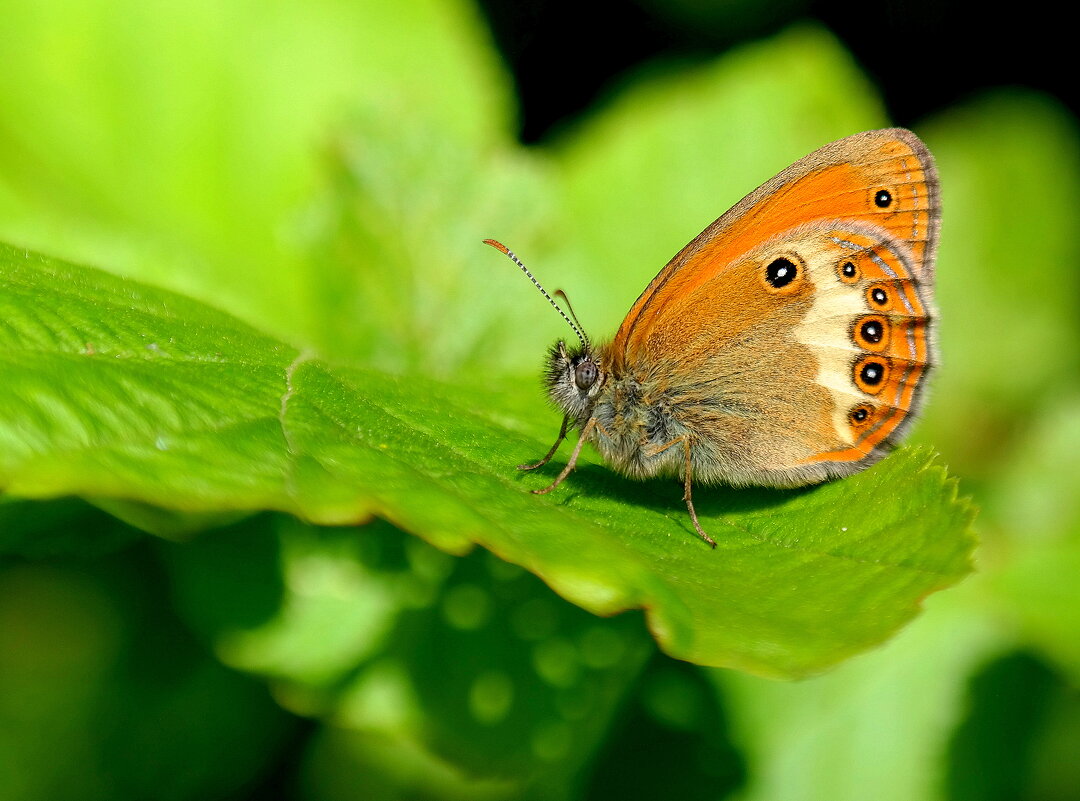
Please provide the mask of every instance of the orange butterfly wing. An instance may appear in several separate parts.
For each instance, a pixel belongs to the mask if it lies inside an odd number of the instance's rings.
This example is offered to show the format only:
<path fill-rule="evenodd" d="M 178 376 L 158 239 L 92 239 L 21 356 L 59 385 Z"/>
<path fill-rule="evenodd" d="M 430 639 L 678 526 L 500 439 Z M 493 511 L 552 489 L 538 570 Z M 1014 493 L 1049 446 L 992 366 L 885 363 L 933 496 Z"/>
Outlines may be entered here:
<path fill-rule="evenodd" d="M 782 469 L 801 470 L 799 465 L 821 464 L 831 475 L 850 471 L 856 463 L 873 460 L 903 430 L 918 400 L 919 384 L 931 360 L 928 298 L 940 219 L 939 185 L 931 154 L 915 135 L 901 128 L 861 133 L 830 144 L 805 157 L 747 196 L 680 251 L 644 290 L 624 320 L 609 351 L 614 371 L 621 373 L 635 365 L 680 361 L 686 368 L 700 369 L 710 360 L 755 336 L 767 308 L 772 328 L 790 326 L 803 315 L 807 299 L 774 297 L 754 308 L 744 256 L 775 238 L 813 235 L 830 239 L 858 265 L 858 281 L 849 281 L 867 294 L 866 307 L 857 322 L 878 320 L 885 332 L 885 345 L 852 339 L 854 357 L 850 366 L 852 401 L 839 411 L 828 414 L 819 401 L 804 408 L 806 423 L 820 432 L 842 426 L 831 418 L 847 415 L 848 444 L 827 444 L 824 434 L 806 432 L 824 447 Z M 875 364 L 886 372 L 884 383 L 870 387 L 858 378 L 863 366 Z M 876 287 L 887 288 L 888 304 L 876 306 L 869 294 Z M 701 349 L 702 340 L 716 335 L 723 343 Z M 861 392 L 866 410 L 858 412 Z M 800 413 L 791 409 L 793 422 Z"/>
<path fill-rule="evenodd" d="M 800 160 L 744 198 L 687 245 L 664 267 L 638 298 L 618 330 L 611 351 L 620 366 L 644 354 L 654 333 L 668 320 L 702 300 L 695 297 L 695 290 L 755 246 L 798 225 L 820 220 L 861 221 L 879 226 L 910 247 L 916 280 L 931 280 L 940 216 L 939 183 L 931 154 L 914 134 L 904 129 L 886 129 L 856 134 L 823 147 Z M 879 190 L 890 191 L 895 202 L 884 209 L 874 201 Z"/>

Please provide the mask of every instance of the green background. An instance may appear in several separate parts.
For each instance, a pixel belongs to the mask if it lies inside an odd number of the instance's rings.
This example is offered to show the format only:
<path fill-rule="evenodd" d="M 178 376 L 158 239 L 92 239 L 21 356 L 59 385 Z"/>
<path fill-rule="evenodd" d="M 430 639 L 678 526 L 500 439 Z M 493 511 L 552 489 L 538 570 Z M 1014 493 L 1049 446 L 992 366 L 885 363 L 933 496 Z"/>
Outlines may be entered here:
<path fill-rule="evenodd" d="M 914 444 L 861 476 L 805 493 L 712 492 L 702 509 L 722 547 L 708 553 L 685 524 L 677 486 L 628 483 L 588 460 L 558 497 L 533 498 L 511 465 L 541 454 L 558 427 L 535 378 L 543 351 L 564 325 L 512 266 L 478 241 L 492 235 L 510 244 L 549 288 L 565 287 L 592 336 L 608 335 L 660 265 L 726 207 L 787 164 L 828 140 L 890 123 L 876 88 L 827 28 L 805 20 L 710 59 L 655 59 L 627 74 L 587 111 L 532 148 L 517 143 L 513 87 L 478 8 L 464 2 L 0 2 L 0 257 L 0 484 L 0 798 L 388 798 L 1074 799 L 1080 796 L 1080 385 L 1077 380 L 1080 287 L 1074 247 L 1080 166 L 1076 120 L 1052 97 L 1012 87 L 983 91 L 911 124 L 938 158 L 945 213 L 938 265 L 941 362 Z M 973 558 L 968 495 L 980 509 Z"/>

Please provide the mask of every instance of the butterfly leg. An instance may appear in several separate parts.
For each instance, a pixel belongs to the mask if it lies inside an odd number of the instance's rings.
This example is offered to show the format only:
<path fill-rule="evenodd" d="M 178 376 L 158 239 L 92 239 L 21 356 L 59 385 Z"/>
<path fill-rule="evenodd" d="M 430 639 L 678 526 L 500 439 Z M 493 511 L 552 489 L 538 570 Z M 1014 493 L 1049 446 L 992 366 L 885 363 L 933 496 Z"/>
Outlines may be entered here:
<path fill-rule="evenodd" d="M 700 524 L 692 501 L 691 486 L 692 467 L 691 456 L 691 447 L 689 437 L 683 437 L 685 457 L 684 474 L 684 500 L 686 503 L 690 517 L 698 535 L 713 548 L 716 549 L 716 542 L 705 532 Z"/>
<path fill-rule="evenodd" d="M 533 464 L 521 464 L 516 467 L 520 470 L 532 470 L 541 467 L 549 462 L 556 452 L 566 436 L 569 418 L 564 416 L 558 437 L 554 444 L 543 458 L 539 461 Z"/>
<path fill-rule="evenodd" d="M 589 435 L 598 423 L 597 418 L 590 418 L 582 430 L 580 437 L 571 454 L 569 461 L 557 478 L 547 488 L 536 490 L 532 490 L 532 494 L 545 494 L 556 488 L 569 474 L 574 469 L 577 460 L 584 444 Z"/>
<path fill-rule="evenodd" d="M 654 456 L 681 442 L 684 447 L 685 460 L 684 469 L 684 497 L 691 520 L 698 535 L 714 549 L 717 543 L 702 529 L 692 502 L 691 484 L 692 470 L 690 436 L 684 435 L 661 445 L 650 448 L 646 453 L 650 456 Z"/>

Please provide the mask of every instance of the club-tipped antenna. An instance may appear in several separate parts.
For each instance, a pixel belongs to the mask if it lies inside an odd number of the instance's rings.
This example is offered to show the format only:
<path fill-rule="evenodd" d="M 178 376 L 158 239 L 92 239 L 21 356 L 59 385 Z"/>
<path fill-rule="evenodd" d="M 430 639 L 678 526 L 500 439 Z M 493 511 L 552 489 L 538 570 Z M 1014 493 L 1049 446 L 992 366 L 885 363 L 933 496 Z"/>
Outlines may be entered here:
<path fill-rule="evenodd" d="M 567 314 L 537 280 L 515 254 L 499 241 L 492 239 L 484 239 L 484 243 L 498 250 L 511 259 L 524 273 L 568 324 L 578 337 L 584 350 L 589 351 L 590 344 L 565 294 L 559 291 L 555 294 L 561 295 L 574 318 Z"/>

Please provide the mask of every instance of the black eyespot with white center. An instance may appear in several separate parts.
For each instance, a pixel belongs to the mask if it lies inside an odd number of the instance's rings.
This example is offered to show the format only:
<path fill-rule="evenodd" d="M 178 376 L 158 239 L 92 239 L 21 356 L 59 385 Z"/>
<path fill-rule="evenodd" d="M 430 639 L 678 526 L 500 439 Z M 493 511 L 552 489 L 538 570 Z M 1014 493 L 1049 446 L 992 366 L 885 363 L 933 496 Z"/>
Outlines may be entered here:
<path fill-rule="evenodd" d="M 875 361 L 864 362 L 859 371 L 859 376 L 862 382 L 869 386 L 873 387 L 879 385 L 885 377 L 885 367 L 882 363 Z"/>
<path fill-rule="evenodd" d="M 883 391 L 888 385 L 887 380 L 891 371 L 890 361 L 887 357 L 879 355 L 865 356 L 857 360 L 852 367 L 852 380 L 856 387 L 861 391 L 869 395 L 876 395 Z"/>
<path fill-rule="evenodd" d="M 796 264 L 789 259 L 781 257 L 770 262 L 766 268 L 765 279 L 770 286 L 775 289 L 781 289 L 789 285 L 798 276 L 798 268 Z"/>
<path fill-rule="evenodd" d="M 840 281 L 848 285 L 853 285 L 858 283 L 861 279 L 860 270 L 854 261 L 842 261 L 835 265 L 836 274 Z"/>
<path fill-rule="evenodd" d="M 864 404 L 856 407 L 850 411 L 849 416 L 850 422 L 855 425 L 859 425 L 866 422 L 869 419 L 872 409 L 868 406 Z"/>
<path fill-rule="evenodd" d="M 853 321 L 851 332 L 851 337 L 854 344 L 858 347 L 876 353 L 882 353 L 887 349 L 890 336 L 890 320 L 885 314 L 872 314 L 862 316 Z"/>
<path fill-rule="evenodd" d="M 862 339 L 872 344 L 876 344 L 880 343 L 883 337 L 884 331 L 883 327 L 879 321 L 875 320 L 868 320 L 860 325 L 860 334 Z"/>
<path fill-rule="evenodd" d="M 889 207 L 892 202 L 892 197 L 889 191 L 881 189 L 875 193 L 874 202 L 876 206 L 883 209 Z"/>
<path fill-rule="evenodd" d="M 873 303 L 882 307 L 888 305 L 889 301 L 888 293 L 881 287 L 874 287 L 870 293 L 870 297 Z"/>

